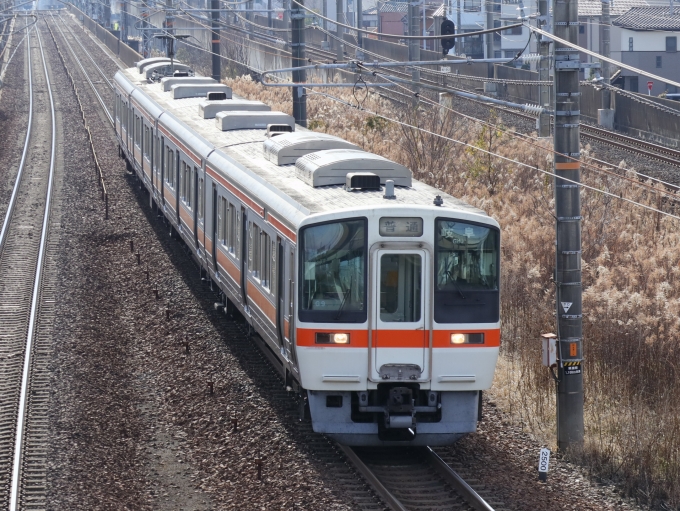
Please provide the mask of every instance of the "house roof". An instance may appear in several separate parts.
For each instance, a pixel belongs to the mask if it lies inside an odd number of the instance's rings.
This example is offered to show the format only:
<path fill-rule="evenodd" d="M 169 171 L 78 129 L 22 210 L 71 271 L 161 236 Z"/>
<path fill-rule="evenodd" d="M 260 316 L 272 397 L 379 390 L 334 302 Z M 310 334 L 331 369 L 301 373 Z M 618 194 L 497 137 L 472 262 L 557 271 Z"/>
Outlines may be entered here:
<path fill-rule="evenodd" d="M 620 16 L 628 12 L 631 8 L 640 7 L 668 6 L 668 0 L 610 0 L 610 12 L 611 16 Z M 602 0 L 579 0 L 578 5 L 578 16 L 582 17 L 601 16 L 602 12 Z"/>
<path fill-rule="evenodd" d="M 680 31 L 680 7 L 674 7 L 671 13 L 669 5 L 665 7 L 635 7 L 616 19 L 613 24 L 620 27 L 632 30 L 649 31 Z"/>

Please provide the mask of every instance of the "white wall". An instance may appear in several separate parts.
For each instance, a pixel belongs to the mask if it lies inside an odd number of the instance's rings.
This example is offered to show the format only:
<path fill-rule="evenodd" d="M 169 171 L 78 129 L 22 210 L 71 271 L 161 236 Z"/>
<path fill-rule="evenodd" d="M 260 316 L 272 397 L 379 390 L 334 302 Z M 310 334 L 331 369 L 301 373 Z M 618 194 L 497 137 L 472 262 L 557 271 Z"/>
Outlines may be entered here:
<path fill-rule="evenodd" d="M 680 38 L 680 32 L 662 31 L 635 31 L 622 28 L 620 36 L 620 51 L 628 51 L 629 47 L 629 38 L 633 37 L 633 51 L 643 51 L 664 52 L 666 49 L 666 37 L 673 36 Z"/>

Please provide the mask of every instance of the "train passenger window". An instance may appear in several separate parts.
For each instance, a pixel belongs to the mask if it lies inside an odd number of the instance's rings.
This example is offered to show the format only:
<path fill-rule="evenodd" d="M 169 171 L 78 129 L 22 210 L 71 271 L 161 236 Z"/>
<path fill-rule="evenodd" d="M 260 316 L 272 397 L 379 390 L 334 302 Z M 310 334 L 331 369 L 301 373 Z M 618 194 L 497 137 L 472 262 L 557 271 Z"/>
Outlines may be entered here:
<path fill-rule="evenodd" d="M 228 233 L 228 237 L 226 245 L 231 253 L 234 254 L 235 250 L 236 225 L 236 210 L 234 205 L 230 203 L 229 206 L 228 220 L 229 222 Z"/>
<path fill-rule="evenodd" d="M 277 274 L 277 263 L 276 265 L 277 257 L 277 243 L 275 239 L 271 239 L 269 244 L 270 248 L 270 255 L 269 262 L 270 260 L 269 283 L 269 288 L 272 295 L 276 296 Z"/>
<path fill-rule="evenodd" d="M 271 253 L 270 238 L 268 234 L 262 231 L 261 230 L 259 240 L 259 259 L 260 257 L 259 265 L 261 285 L 266 288 L 270 288 L 271 276 Z"/>
<path fill-rule="evenodd" d="M 301 233 L 301 258 L 298 283 L 300 300 L 299 315 L 301 321 L 326 322 L 343 322 L 360 323 L 366 321 L 366 273 L 365 269 L 367 256 L 366 219 L 352 219 L 315 225 L 304 228 Z"/>
<path fill-rule="evenodd" d="M 222 219 L 220 231 L 220 240 L 223 245 L 226 245 L 228 225 L 228 219 L 227 215 L 228 209 L 228 203 L 226 198 L 222 197 L 220 207 L 220 214 Z"/>
<path fill-rule="evenodd" d="M 434 320 L 439 323 L 492 322 L 498 321 L 499 313 L 498 295 L 499 283 L 499 274 L 498 270 L 500 239 L 498 230 L 490 227 L 452 219 L 437 219 L 435 226 L 435 268 L 436 272 L 435 289 Z"/>
<path fill-rule="evenodd" d="M 249 241 L 248 254 L 249 268 L 255 278 L 260 278 L 260 266 L 261 262 L 260 255 L 260 235 L 261 231 L 257 225 L 251 222 L 249 224 Z"/>
<path fill-rule="evenodd" d="M 154 151 L 153 166 L 154 170 L 157 170 L 159 166 L 160 160 L 160 146 L 159 142 L 158 137 L 155 137 L 154 146 Z"/>
<path fill-rule="evenodd" d="M 204 210 L 204 182 L 203 178 L 199 178 L 198 183 L 198 195 L 197 199 L 198 203 L 198 219 L 199 223 L 203 224 L 204 220 L 205 211 Z"/>
<path fill-rule="evenodd" d="M 180 197 L 183 202 L 185 201 L 186 179 L 186 163 L 183 161 L 181 161 L 180 179 L 179 184 L 179 191 Z"/>
<path fill-rule="evenodd" d="M 415 322 L 420 321 L 421 313 L 422 285 L 422 257 L 418 254 L 384 254 L 380 260 L 380 320 L 384 322 Z"/>
<path fill-rule="evenodd" d="M 243 257 L 241 253 L 241 212 L 237 210 L 236 213 L 236 222 L 235 239 L 236 241 L 232 249 L 232 253 L 235 255 L 236 259 L 240 259 Z"/>

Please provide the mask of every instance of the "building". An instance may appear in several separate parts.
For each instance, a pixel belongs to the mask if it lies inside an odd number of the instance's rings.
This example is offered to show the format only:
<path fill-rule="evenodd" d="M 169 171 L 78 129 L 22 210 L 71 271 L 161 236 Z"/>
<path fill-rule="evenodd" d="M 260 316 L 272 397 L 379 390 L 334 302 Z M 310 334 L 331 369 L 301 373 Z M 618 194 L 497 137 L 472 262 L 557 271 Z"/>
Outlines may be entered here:
<path fill-rule="evenodd" d="M 635 7 L 617 18 L 612 24 L 619 29 L 616 38 L 612 33 L 612 58 L 634 67 L 669 79 L 676 82 L 680 81 L 680 53 L 678 53 L 678 39 L 680 35 L 680 7 L 666 7 Z M 624 81 L 624 89 L 636 92 L 647 92 L 647 81 L 653 82 L 651 95 L 658 95 L 664 92 L 677 93 L 676 87 L 654 81 L 630 71 L 623 69 L 621 75 Z"/>

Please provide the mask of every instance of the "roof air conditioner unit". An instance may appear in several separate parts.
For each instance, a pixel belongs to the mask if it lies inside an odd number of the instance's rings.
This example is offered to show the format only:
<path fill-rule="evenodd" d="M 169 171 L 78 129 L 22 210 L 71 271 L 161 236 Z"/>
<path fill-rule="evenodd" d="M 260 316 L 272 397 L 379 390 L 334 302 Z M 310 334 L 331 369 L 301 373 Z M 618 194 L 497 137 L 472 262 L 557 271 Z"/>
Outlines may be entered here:
<path fill-rule="evenodd" d="M 294 129 L 294 118 L 291 116 L 282 112 L 252 111 L 224 111 L 216 114 L 216 124 L 218 128 L 223 131 L 246 129 L 266 129 L 269 124 L 285 124 Z"/>
<path fill-rule="evenodd" d="M 412 183 L 412 173 L 408 168 L 375 154 L 359 150 L 333 149 L 310 153 L 298 159 L 295 164 L 296 176 L 310 185 L 314 187 L 333 185 L 345 185 L 347 173 L 367 172 L 375 174 L 380 177 L 380 183 L 384 185 L 387 180 L 393 180 L 395 185 L 411 187 Z"/>
<path fill-rule="evenodd" d="M 206 119 L 214 119 L 217 113 L 225 111 L 269 111 L 272 109 L 267 105 L 258 101 L 245 100 L 241 99 L 228 99 L 217 101 L 213 101 L 208 98 L 208 101 L 199 102 L 199 117 Z"/>
<path fill-rule="evenodd" d="M 232 92 L 231 88 L 223 84 L 211 83 L 213 84 L 190 84 L 186 85 L 180 84 L 170 86 L 173 95 L 173 99 L 178 99 L 194 97 L 206 97 L 208 92 L 224 92 L 228 98 L 232 98 Z"/>
<path fill-rule="evenodd" d="M 264 139 L 264 149 L 265 157 L 270 161 L 278 165 L 293 164 L 299 158 L 309 153 L 322 150 L 337 149 L 354 149 L 358 151 L 359 147 L 338 137 L 323 133 L 311 132 L 296 132 L 282 134 L 273 138 Z"/>
<path fill-rule="evenodd" d="M 186 71 L 175 71 L 173 75 L 175 77 L 188 77 L 189 75 L 190 74 Z"/>
<path fill-rule="evenodd" d="M 177 76 L 173 77 L 167 77 L 161 79 L 161 87 L 164 92 L 172 91 L 171 90 L 172 85 L 202 85 L 217 84 L 218 82 L 209 77 L 199 77 L 195 76 L 191 77 L 187 76 Z"/>

